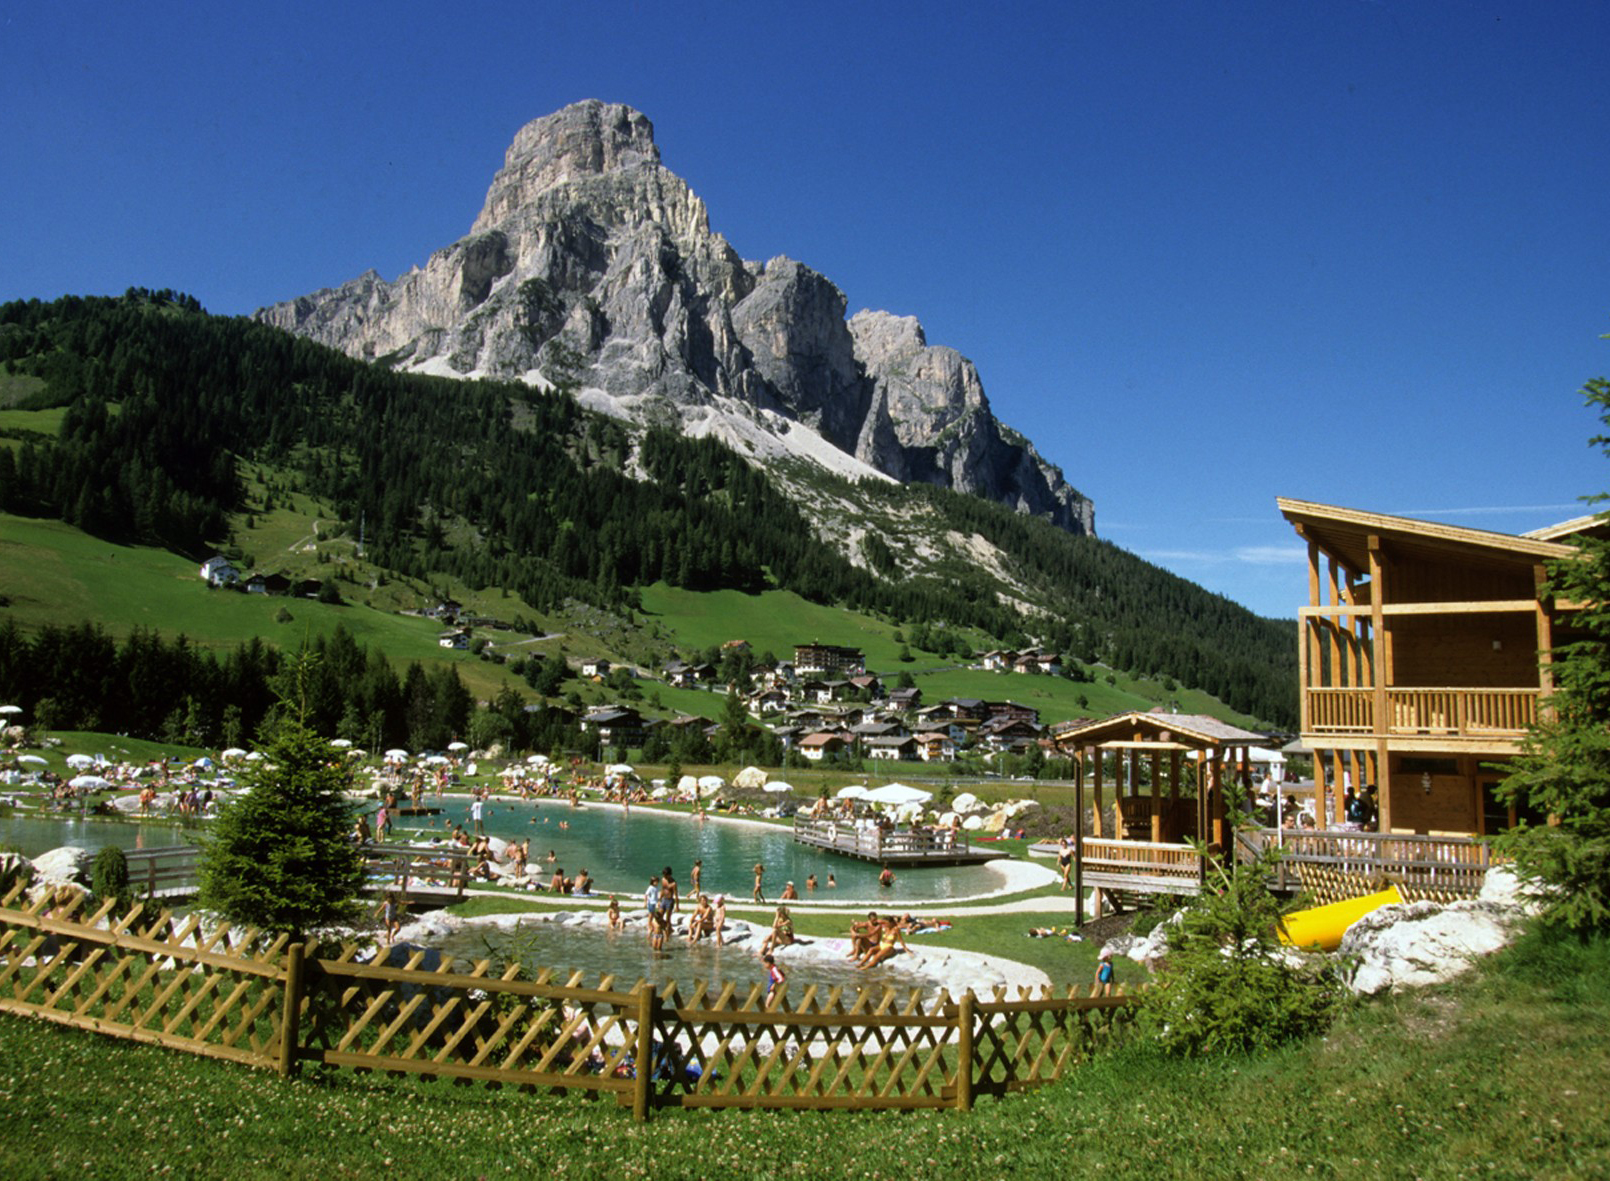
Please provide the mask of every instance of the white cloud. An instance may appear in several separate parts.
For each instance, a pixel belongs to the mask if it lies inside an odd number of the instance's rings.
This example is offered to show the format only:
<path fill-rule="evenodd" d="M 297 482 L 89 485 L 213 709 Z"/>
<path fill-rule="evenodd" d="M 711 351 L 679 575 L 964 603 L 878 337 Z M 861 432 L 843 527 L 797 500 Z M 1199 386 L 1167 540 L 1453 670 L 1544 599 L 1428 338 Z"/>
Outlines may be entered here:
<path fill-rule="evenodd" d="M 1307 561 L 1307 551 L 1300 547 L 1267 545 L 1238 547 L 1234 552 L 1235 559 L 1240 562 L 1255 565 L 1276 565 L 1299 564 Z"/>

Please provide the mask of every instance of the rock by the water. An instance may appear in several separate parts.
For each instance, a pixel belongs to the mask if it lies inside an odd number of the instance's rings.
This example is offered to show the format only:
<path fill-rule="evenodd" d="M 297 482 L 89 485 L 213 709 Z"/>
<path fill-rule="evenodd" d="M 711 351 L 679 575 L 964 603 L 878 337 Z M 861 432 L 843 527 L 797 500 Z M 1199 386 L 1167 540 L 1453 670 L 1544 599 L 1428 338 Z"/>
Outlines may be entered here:
<path fill-rule="evenodd" d="M 94 853 L 88 850 L 71 846 L 65 846 L 52 850 L 33 859 L 33 868 L 36 879 L 41 882 L 62 885 L 89 886 Z"/>

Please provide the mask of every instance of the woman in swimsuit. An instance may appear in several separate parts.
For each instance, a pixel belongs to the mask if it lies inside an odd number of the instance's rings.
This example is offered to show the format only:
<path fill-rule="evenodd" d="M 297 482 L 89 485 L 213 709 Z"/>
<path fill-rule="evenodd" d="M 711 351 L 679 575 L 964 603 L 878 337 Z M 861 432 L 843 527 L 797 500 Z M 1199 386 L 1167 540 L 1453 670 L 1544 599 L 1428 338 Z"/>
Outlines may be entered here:
<path fill-rule="evenodd" d="M 763 956 L 777 948 L 792 945 L 795 941 L 793 923 L 786 906 L 778 906 L 770 934 L 762 943 L 759 953 Z"/>

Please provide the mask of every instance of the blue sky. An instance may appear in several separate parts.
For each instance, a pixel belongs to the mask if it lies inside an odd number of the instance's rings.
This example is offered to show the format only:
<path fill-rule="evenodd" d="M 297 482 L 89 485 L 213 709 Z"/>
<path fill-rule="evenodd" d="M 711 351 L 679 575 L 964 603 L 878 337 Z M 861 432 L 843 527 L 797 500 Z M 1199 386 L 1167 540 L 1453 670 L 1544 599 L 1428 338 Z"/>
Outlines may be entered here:
<path fill-rule="evenodd" d="M 503 4 L 43 5 L 0 0 L 0 109 L 7 111 L 0 203 L 0 299 L 169 286 L 195 293 L 212 312 L 237 313 L 343 281 L 371 267 L 392 278 L 467 232 L 508 143 L 521 124 L 585 97 L 630 103 L 653 119 L 664 162 L 706 200 L 713 225 L 748 259 L 789 254 L 834 279 L 850 304 L 919 316 L 930 338 L 975 360 L 998 417 L 1027 434 L 1096 504 L 1101 535 L 1265 614 L 1291 616 L 1305 594 L 1301 548 L 1273 505 L 1278 494 L 1515 532 L 1578 514 L 1578 497 L 1610 486 L 1578 388 L 1610 367 L 1610 90 L 1602 78 L 1610 9 L 1605 3 L 1141 2 L 1034 4 Z"/>

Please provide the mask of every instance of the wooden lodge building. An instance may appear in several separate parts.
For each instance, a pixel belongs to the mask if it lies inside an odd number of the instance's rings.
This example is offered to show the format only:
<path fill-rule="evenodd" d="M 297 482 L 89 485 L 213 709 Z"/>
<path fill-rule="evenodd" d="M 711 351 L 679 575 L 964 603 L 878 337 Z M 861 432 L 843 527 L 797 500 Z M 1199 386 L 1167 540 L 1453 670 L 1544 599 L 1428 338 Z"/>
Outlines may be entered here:
<path fill-rule="evenodd" d="M 1525 535 L 1496 533 L 1280 498 L 1279 509 L 1308 545 L 1308 605 L 1299 611 L 1301 738 L 1315 754 L 1316 810 L 1331 823 L 1343 822 L 1347 790 L 1376 787 L 1380 832 L 1437 836 L 1490 835 L 1515 823 L 1515 813 L 1497 801 L 1495 789 L 1550 689 L 1547 651 L 1569 640 L 1569 613 L 1544 595 L 1545 563 L 1574 552 L 1559 539 L 1597 524 L 1593 517 Z"/>
<path fill-rule="evenodd" d="M 1479 891 L 1489 860 L 1484 838 L 1516 823 L 1516 810 L 1499 803 L 1495 790 L 1551 691 L 1548 652 L 1573 639 L 1572 604 L 1553 602 L 1545 592 L 1546 563 L 1575 553 L 1566 538 L 1607 527 L 1603 517 L 1585 517 L 1523 536 L 1489 532 L 1282 498 L 1278 508 L 1308 545 L 1308 604 L 1299 611 L 1300 738 L 1315 759 L 1316 825 L 1283 830 L 1235 825 L 1226 788 L 1233 780 L 1251 788 L 1251 751 L 1265 739 L 1212 718 L 1162 713 L 1134 713 L 1057 729 L 1052 742 L 1079 766 L 1073 865 L 1082 913 L 1083 887 L 1097 889 L 1097 906 L 1143 894 L 1197 892 L 1208 868 L 1189 841 L 1200 840 L 1214 853 L 1241 857 L 1276 843 L 1284 853 L 1276 868 L 1281 888 L 1307 888 L 1325 902 L 1397 883 L 1409 898 L 1469 895 Z M 1347 818 L 1348 792 L 1374 788 L 1378 823 L 1367 829 Z M 1086 784 L 1092 794 L 1093 832 L 1084 832 Z"/>

